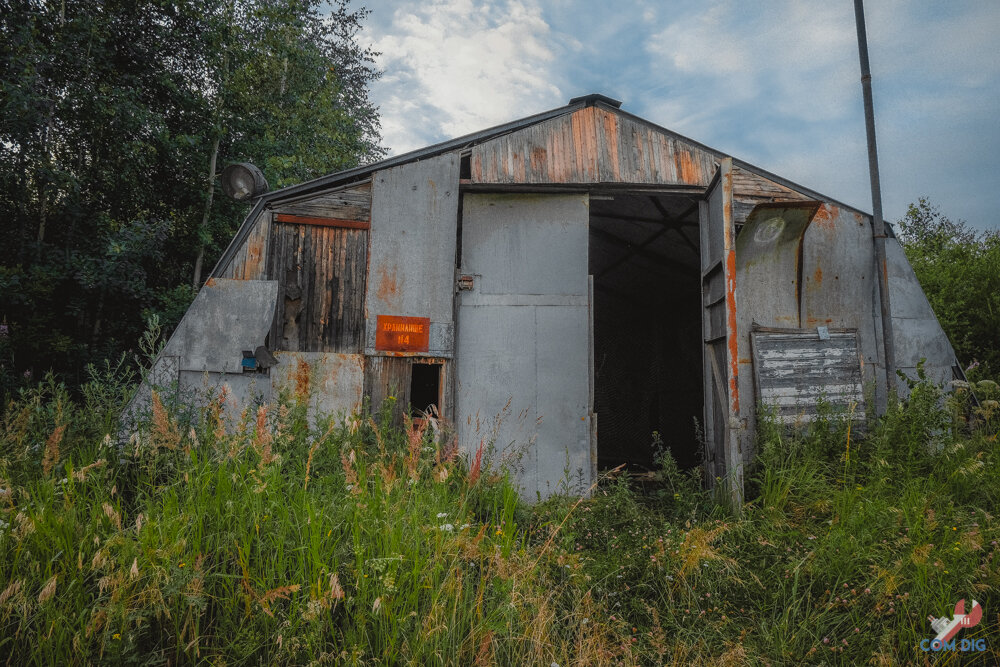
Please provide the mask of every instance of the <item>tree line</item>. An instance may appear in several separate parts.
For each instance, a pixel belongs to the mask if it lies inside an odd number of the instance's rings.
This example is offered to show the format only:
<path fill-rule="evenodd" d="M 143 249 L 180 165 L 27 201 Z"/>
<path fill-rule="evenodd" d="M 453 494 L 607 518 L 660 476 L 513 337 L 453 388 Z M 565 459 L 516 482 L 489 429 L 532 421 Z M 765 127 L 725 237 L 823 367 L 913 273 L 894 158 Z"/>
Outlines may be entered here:
<path fill-rule="evenodd" d="M 954 347 L 958 359 L 966 368 L 971 379 L 1000 379 L 1000 230 L 977 231 L 961 220 L 953 221 L 926 198 L 920 198 L 917 203 L 910 205 L 906 214 L 898 223 L 902 245 L 939 321 Z"/>
<path fill-rule="evenodd" d="M 216 174 L 229 162 L 249 161 L 261 168 L 274 189 L 382 157 L 378 111 L 369 98 L 369 86 L 378 76 L 374 55 L 357 40 L 368 10 L 351 8 L 349 0 L 13 0 L 0 17 L 0 395 L 51 371 L 72 386 L 83 380 L 86 365 L 130 351 L 153 314 L 168 327 L 179 319 L 248 208 L 225 198 L 216 187 Z"/>

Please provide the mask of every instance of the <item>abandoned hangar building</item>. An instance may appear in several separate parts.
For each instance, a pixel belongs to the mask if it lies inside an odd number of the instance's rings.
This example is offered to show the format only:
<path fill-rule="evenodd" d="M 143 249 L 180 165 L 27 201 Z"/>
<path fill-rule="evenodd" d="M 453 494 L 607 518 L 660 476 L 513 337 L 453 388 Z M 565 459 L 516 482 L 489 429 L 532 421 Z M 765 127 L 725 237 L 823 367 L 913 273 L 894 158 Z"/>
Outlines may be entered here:
<path fill-rule="evenodd" d="M 863 421 L 888 400 L 871 216 L 625 112 L 614 99 L 588 94 L 561 108 L 260 196 L 153 366 L 152 382 L 188 390 L 227 384 L 236 409 L 270 398 L 283 385 L 309 378 L 311 411 L 342 414 L 357 409 L 368 396 L 373 410 L 394 395 L 397 410 L 434 408 L 455 424 L 461 448 L 473 452 L 484 440 L 523 447 L 519 482 L 526 497 L 553 493 L 563 481 L 586 490 L 600 469 L 624 463 L 651 465 L 654 430 L 685 467 L 704 461 L 706 480 L 729 479 L 737 491 L 751 457 L 757 405 L 770 405 L 782 422 L 808 421 L 822 401 Z M 913 375 L 920 359 L 931 379 L 947 383 L 962 372 L 898 242 L 889 235 L 886 253 L 896 367 Z"/>

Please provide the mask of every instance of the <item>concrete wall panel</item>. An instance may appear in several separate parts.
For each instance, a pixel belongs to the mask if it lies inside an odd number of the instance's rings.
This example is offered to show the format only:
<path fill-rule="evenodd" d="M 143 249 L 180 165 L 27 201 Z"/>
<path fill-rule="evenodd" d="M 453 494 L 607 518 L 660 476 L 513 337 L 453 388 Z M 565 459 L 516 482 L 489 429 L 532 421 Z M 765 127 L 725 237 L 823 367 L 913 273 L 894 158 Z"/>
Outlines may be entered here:
<path fill-rule="evenodd" d="M 429 317 L 431 321 L 431 356 L 453 356 L 453 310 L 458 209 L 459 157 L 456 152 L 443 155 L 377 172 L 373 176 L 370 246 L 366 302 L 366 354 L 376 354 L 374 347 L 376 319 L 378 315 Z"/>

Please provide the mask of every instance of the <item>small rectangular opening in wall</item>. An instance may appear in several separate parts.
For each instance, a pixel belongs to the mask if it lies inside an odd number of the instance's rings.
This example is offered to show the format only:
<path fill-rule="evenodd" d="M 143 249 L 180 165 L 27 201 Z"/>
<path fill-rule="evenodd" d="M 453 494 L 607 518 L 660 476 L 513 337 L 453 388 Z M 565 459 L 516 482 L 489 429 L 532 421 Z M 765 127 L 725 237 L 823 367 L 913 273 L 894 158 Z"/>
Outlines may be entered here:
<path fill-rule="evenodd" d="M 412 415 L 440 410 L 440 403 L 441 373 L 443 365 L 439 363 L 424 363 L 414 362 L 411 367 L 410 402 Z"/>
<path fill-rule="evenodd" d="M 471 156 L 467 154 L 460 157 L 460 179 L 471 179 Z"/>

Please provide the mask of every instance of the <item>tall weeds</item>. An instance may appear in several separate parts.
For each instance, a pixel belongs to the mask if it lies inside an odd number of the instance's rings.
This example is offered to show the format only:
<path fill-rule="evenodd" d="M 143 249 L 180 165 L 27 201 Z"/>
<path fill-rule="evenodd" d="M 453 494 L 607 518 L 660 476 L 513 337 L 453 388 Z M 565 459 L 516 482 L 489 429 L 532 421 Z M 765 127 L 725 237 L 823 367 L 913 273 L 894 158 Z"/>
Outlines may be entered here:
<path fill-rule="evenodd" d="M 797 435 L 766 419 L 762 424 L 749 502 L 738 519 L 713 504 L 693 473 L 680 470 L 666 449 L 660 456 L 660 482 L 655 491 L 639 492 L 625 474 L 601 482 L 586 499 L 561 495 L 527 506 L 486 442 L 467 460 L 458 456 L 453 435 L 439 419 L 392 427 L 391 405 L 378 414 L 309 420 L 302 397 L 243 413 L 239 424 L 225 425 L 222 396 L 196 414 L 178 413 L 157 396 L 149 420 L 119 441 L 109 413 L 128 397 L 106 377 L 95 381 L 84 404 L 76 406 L 56 383 L 45 383 L 7 407 L 0 434 L 0 650 L 12 663 L 83 664 L 96 662 L 334 664 L 843 664 L 924 662 L 919 640 L 933 636 L 926 616 L 947 614 L 960 598 L 977 599 L 986 611 L 982 624 L 962 636 L 987 639 L 987 653 L 963 656 L 964 663 L 996 662 L 1000 524 L 995 509 L 1000 503 L 1000 417 L 995 386 L 956 387 L 948 396 L 928 384 L 915 385 L 909 403 L 895 408 L 863 438 L 832 414 Z"/>

